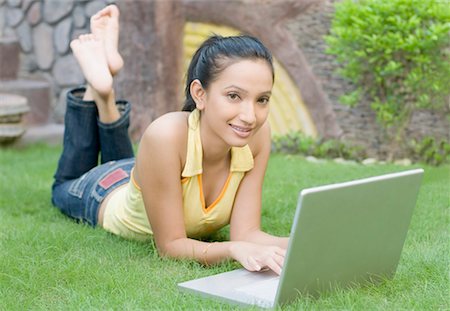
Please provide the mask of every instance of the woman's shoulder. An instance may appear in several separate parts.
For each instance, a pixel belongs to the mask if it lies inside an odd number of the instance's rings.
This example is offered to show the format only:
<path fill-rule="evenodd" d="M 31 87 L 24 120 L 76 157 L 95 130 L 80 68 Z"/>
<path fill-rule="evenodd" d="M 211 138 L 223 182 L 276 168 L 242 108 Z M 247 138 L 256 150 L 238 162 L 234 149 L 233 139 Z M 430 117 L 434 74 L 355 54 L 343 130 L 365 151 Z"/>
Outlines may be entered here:
<path fill-rule="evenodd" d="M 181 164 L 184 164 L 186 151 L 188 131 L 188 122 L 189 112 L 170 112 L 154 120 L 147 128 L 144 132 L 139 144 L 139 149 L 136 158 L 136 163 L 138 167 L 142 161 L 147 161 L 151 158 L 153 162 L 158 158 L 157 154 L 161 155 L 160 160 L 171 161 L 178 159 Z"/>
<path fill-rule="evenodd" d="M 147 128 L 143 134 L 142 140 L 154 139 L 164 141 L 180 140 L 185 140 L 188 129 L 188 122 L 189 112 L 179 111 L 177 112 L 173 112 L 167 113 L 159 117 L 152 122 Z"/>
<path fill-rule="evenodd" d="M 185 162 L 188 131 L 188 121 L 189 113 L 185 112 L 170 112 L 154 120 L 146 129 L 140 141 L 138 151 L 136 157 L 136 172 L 134 176 L 138 185 L 144 186 L 146 173 L 151 171 L 156 176 L 170 176 L 169 172 L 179 175 L 181 174 L 181 168 Z"/>

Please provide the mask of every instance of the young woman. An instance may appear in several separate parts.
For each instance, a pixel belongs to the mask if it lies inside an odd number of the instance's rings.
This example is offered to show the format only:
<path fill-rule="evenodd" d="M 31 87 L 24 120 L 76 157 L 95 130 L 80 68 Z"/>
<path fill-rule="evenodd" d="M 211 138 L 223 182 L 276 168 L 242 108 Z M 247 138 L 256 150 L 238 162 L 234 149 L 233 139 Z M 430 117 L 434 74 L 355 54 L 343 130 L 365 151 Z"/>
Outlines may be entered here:
<path fill-rule="evenodd" d="M 124 237 L 143 240 L 153 237 L 160 255 L 169 257 L 194 259 L 207 265 L 231 258 L 241 263 L 247 270 L 254 271 L 269 268 L 279 274 L 282 268 L 288 239 L 270 235 L 260 231 L 261 192 L 271 144 L 270 129 L 267 119 L 274 74 L 271 53 L 255 38 L 248 36 L 225 37 L 215 36 L 205 41 L 194 55 L 187 74 L 186 99 L 183 111 L 169 113 L 152 122 L 143 134 L 136 159 L 128 135 L 130 104 L 125 101 L 115 101 L 112 85 L 114 75 L 122 68 L 123 62 L 118 50 L 119 12 L 116 6 L 110 5 L 91 18 L 91 34 L 84 35 L 71 42 L 71 47 L 88 83 L 87 88 L 74 89 L 68 93 L 65 121 L 64 147 L 55 176 L 52 195 L 52 203 L 68 216 Z M 227 225 L 230 224 L 230 241 L 209 243 L 198 240 Z M 101 165 L 97 165 L 99 152 L 101 157 Z"/>

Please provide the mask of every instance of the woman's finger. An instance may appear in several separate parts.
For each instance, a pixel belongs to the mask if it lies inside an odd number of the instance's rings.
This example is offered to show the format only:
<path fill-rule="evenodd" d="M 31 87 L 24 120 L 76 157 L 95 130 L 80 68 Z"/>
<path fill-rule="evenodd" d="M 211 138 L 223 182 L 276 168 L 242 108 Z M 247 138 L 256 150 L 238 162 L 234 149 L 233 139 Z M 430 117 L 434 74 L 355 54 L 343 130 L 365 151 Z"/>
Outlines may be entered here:
<path fill-rule="evenodd" d="M 275 254 L 274 257 L 273 257 L 277 264 L 282 268 L 284 264 L 284 261 L 285 257 L 277 254 Z"/>
<path fill-rule="evenodd" d="M 281 256 L 285 257 L 286 253 L 286 249 L 283 249 L 278 247 L 275 251 L 275 253 Z"/>
<path fill-rule="evenodd" d="M 249 271 L 260 271 L 262 267 L 258 263 L 252 256 L 249 256 L 247 259 L 248 265 L 249 263 L 249 267 L 251 270 Z"/>
<path fill-rule="evenodd" d="M 281 266 L 271 257 L 270 256 L 267 260 L 266 265 L 273 271 L 277 274 L 280 275 L 282 270 Z"/>

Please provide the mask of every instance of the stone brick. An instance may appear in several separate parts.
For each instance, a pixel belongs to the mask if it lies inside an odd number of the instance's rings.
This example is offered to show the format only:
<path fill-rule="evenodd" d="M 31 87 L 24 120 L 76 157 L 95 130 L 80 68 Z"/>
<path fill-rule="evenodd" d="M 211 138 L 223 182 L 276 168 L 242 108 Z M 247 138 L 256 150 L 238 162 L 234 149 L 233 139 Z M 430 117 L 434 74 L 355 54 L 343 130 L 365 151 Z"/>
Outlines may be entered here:
<path fill-rule="evenodd" d="M 95 1 L 88 2 L 85 8 L 85 13 L 88 18 L 89 18 L 107 5 L 105 1 L 101 0 L 93 0 Z"/>
<path fill-rule="evenodd" d="M 41 3 L 39 2 L 34 2 L 31 6 L 27 14 L 27 20 L 31 26 L 33 26 L 37 24 L 41 21 L 42 17 L 41 12 Z"/>
<path fill-rule="evenodd" d="M 31 29 L 28 23 L 27 23 L 25 19 L 16 29 L 17 34 L 20 45 L 22 49 L 25 53 L 28 53 L 32 51 L 33 44 L 32 42 Z"/>
<path fill-rule="evenodd" d="M 22 3 L 21 7 L 24 12 L 26 12 L 32 3 L 36 1 L 37 0 L 23 0 Z"/>
<path fill-rule="evenodd" d="M 7 4 L 11 7 L 19 7 L 21 5 L 22 1 L 23 0 L 7 0 Z"/>
<path fill-rule="evenodd" d="M 57 0 L 44 0 L 43 15 L 45 20 L 50 23 L 54 23 L 57 22 L 66 16 L 71 12 L 74 5 L 74 1 L 72 0 L 63 0 L 65 1 Z"/>
<path fill-rule="evenodd" d="M 18 41 L 12 38 L 0 38 L 0 80 L 5 80 L 16 79 L 18 71 L 19 65 L 19 60 L 20 46 Z"/>
<path fill-rule="evenodd" d="M 53 67 L 52 73 L 54 78 L 55 78 L 56 82 L 59 86 L 75 86 L 84 83 L 84 77 L 78 64 L 72 54 L 70 54 L 63 57 L 58 58 Z"/>
<path fill-rule="evenodd" d="M 80 35 L 85 34 L 87 34 L 89 31 L 83 28 L 84 29 L 77 29 L 73 30 L 72 34 L 71 35 L 71 40 L 77 39 Z"/>
<path fill-rule="evenodd" d="M 72 27 L 72 21 L 70 17 L 59 22 L 55 29 L 54 34 L 54 42 L 56 50 L 61 54 L 64 54 L 69 50 L 70 34 Z"/>
<path fill-rule="evenodd" d="M 77 6 L 74 10 L 72 16 L 73 14 L 73 20 L 74 26 L 78 28 L 82 28 L 85 27 L 87 19 L 87 17 L 85 16 L 83 8 L 79 6 Z"/>
<path fill-rule="evenodd" d="M 8 8 L 6 11 L 6 16 L 7 24 L 12 27 L 16 27 L 22 20 L 24 16 L 23 11 L 19 8 Z"/>
<path fill-rule="evenodd" d="M 41 70 L 46 70 L 50 69 L 54 59 L 53 34 L 53 28 L 46 24 L 41 23 L 33 29 L 33 43 L 36 56 L 36 60 L 38 65 Z"/>
<path fill-rule="evenodd" d="M 12 28 L 5 25 L 5 27 L 0 31 L 4 31 L 2 32 L 0 32 L 1 37 L 4 38 L 16 38 L 16 31 Z"/>
<path fill-rule="evenodd" d="M 39 68 L 37 64 L 35 55 L 32 53 L 28 53 L 26 54 L 22 54 L 22 56 L 20 62 L 20 68 L 21 68 L 19 72 L 33 73 L 40 69 Z"/>
<path fill-rule="evenodd" d="M 21 80 L 15 80 L 3 81 L 0 84 L 0 92 L 20 95 L 26 97 L 28 101 L 28 105 L 30 106 L 30 112 L 24 116 L 24 124 L 31 125 L 44 124 L 48 122 L 50 109 L 50 91 L 49 84 L 45 81 Z"/>
<path fill-rule="evenodd" d="M 5 6 L 1 5 L 1 3 L 0 4 L 0 37 L 3 37 L 4 28 L 6 27 L 6 23 L 5 14 L 6 10 Z M 3 1 L 1 0 L 0 0 L 0 2 Z"/>

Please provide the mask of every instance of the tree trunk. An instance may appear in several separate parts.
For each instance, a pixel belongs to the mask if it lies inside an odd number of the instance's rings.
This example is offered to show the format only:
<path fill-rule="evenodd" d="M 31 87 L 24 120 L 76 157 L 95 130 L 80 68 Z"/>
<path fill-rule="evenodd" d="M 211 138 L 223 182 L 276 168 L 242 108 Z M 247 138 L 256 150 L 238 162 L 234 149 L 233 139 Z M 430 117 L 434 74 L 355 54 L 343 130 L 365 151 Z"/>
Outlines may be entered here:
<path fill-rule="evenodd" d="M 138 140 L 150 122 L 165 113 L 171 111 L 179 110 L 181 105 L 182 51 L 182 41 L 184 21 L 183 8 L 177 0 L 154 1 L 144 1 L 124 0 L 117 2 L 121 12 L 120 50 L 125 61 L 124 68 L 117 77 L 117 86 L 116 90 L 117 98 L 124 98 L 132 102 L 131 127 L 130 132 L 133 140 Z"/>

